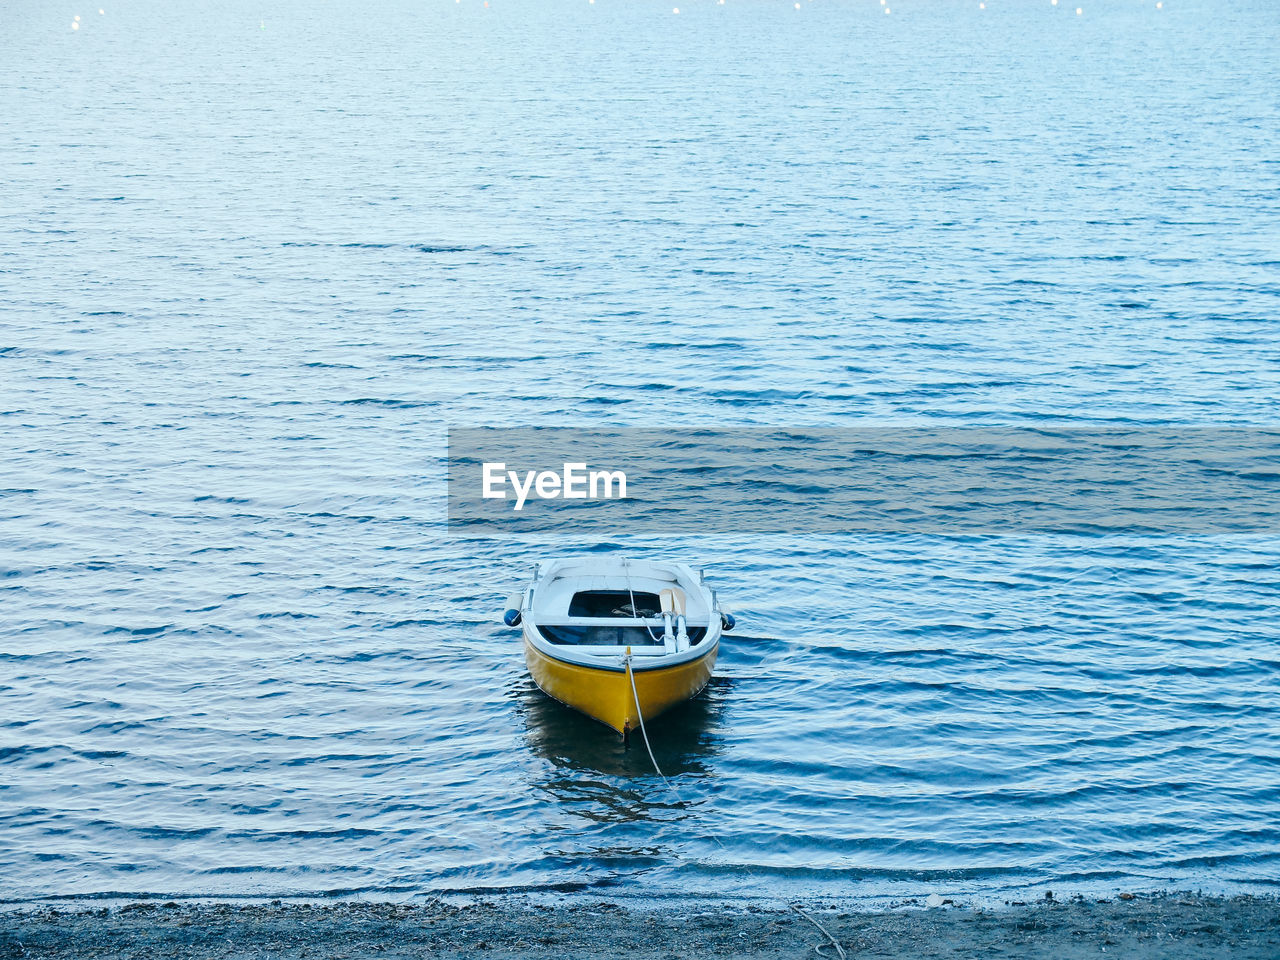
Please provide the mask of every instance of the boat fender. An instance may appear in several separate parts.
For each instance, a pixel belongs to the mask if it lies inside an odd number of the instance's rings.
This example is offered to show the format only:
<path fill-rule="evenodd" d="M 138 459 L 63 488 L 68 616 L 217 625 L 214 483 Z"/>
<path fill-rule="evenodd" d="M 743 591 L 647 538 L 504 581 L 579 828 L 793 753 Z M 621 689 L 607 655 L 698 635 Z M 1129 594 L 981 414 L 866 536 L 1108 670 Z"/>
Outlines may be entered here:
<path fill-rule="evenodd" d="M 522 620 L 521 608 L 521 594 L 518 593 L 513 595 L 508 599 L 506 608 L 503 615 L 503 621 L 507 627 L 515 627 L 520 625 Z"/>
<path fill-rule="evenodd" d="M 732 614 L 722 611 L 720 615 L 721 619 L 722 629 L 725 631 L 732 631 L 736 625 L 736 619 Z"/>

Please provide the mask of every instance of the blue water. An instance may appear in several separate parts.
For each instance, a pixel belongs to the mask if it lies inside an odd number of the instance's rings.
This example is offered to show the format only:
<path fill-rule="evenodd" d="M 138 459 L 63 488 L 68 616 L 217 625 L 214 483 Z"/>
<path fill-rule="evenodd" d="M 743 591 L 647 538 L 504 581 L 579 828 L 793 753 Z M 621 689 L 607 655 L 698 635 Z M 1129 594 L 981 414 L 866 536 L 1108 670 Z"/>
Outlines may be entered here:
<path fill-rule="evenodd" d="M 995 537 L 682 534 L 600 543 L 580 526 L 550 540 L 463 537 L 444 528 L 447 425 L 774 426 L 1121 424 L 1275 426 L 1280 412 L 1280 109 L 1273 71 L 1280 26 L 1266 0 L 1044 0 L 896 0 L 730 1 L 582 0 L 174 5 L 153 0 L 98 0 L 108 6 L 25 4 L 6 11 L 0 186 L 0 898 L 116 892 L 405 895 L 437 889 L 588 884 L 621 892 L 806 893 L 861 896 L 1187 886 L 1273 891 L 1280 871 L 1280 548 L 1274 536 Z M 688 804 L 676 805 L 636 748 L 544 699 L 526 678 L 517 637 L 497 624 L 503 600 L 540 556 L 595 549 L 700 562 L 740 616 L 708 693 L 653 728 L 655 753 Z"/>

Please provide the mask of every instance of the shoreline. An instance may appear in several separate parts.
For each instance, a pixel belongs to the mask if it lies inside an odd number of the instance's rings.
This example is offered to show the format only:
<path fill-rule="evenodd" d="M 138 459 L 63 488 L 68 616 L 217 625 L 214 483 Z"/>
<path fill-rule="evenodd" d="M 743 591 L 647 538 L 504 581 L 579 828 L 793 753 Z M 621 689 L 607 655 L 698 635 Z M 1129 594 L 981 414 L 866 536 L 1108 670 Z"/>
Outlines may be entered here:
<path fill-rule="evenodd" d="M 799 958 L 827 941 L 821 932 L 785 904 L 697 899 L 644 907 L 605 898 L 540 898 L 527 895 L 449 896 L 408 903 L 344 901 L 191 902 L 138 900 L 105 906 L 91 900 L 0 908 L 0 958 L 148 958 L 158 956 L 214 957 L 238 960 L 260 957 L 362 960 L 420 957 L 582 957 L 612 960 L 621 953 L 646 960 L 712 955 L 760 958 Z M 1225 897 L 1163 892 L 1100 898 L 1043 899 L 1021 905 L 975 907 L 959 902 L 928 907 L 923 900 L 876 912 L 826 898 L 799 904 L 836 938 L 850 957 L 912 958 L 966 955 L 1064 960 L 1102 956 L 1180 960 L 1209 956 L 1272 960 L 1280 955 L 1280 899 L 1244 895 Z M 835 956 L 828 942 L 822 954 Z"/>

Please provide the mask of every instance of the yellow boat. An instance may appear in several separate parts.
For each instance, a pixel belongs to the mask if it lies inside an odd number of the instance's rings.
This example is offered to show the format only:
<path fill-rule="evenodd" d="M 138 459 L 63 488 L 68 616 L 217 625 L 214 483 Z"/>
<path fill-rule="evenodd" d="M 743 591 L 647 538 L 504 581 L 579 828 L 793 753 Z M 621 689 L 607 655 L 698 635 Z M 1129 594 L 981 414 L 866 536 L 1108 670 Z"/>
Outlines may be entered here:
<path fill-rule="evenodd" d="M 533 680 L 544 693 L 613 728 L 623 735 L 698 694 L 710 680 L 722 631 L 733 627 L 733 618 L 720 610 L 715 592 L 706 585 L 703 575 L 680 563 L 592 557 L 585 559 L 555 559 L 539 564 L 533 583 L 510 600 L 503 619 L 509 626 L 522 626 L 526 660 Z"/>

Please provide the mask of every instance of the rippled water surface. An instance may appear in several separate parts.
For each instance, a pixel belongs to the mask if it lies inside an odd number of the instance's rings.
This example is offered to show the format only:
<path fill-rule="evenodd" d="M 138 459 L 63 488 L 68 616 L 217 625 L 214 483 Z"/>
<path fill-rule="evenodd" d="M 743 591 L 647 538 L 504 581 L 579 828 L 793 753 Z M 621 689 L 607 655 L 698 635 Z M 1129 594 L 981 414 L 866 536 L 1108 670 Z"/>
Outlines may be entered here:
<path fill-rule="evenodd" d="M 1272 889 L 1280 864 L 1280 675 L 1275 537 L 960 537 L 652 534 L 605 544 L 578 526 L 551 540 L 449 537 L 443 525 L 446 426 L 542 423 L 652 427 L 1033 424 L 1275 425 L 1280 384 L 1280 171 L 1274 6 L 1261 0 L 1035 2 L 875 0 L 671 2 L 587 0 L 179 5 L 115 0 L 105 8 L 23 4 L 5 14 L 0 209 L 0 897 L 124 891 L 230 894 L 603 884 L 629 891 L 888 893 L 1178 885 Z M 653 727 L 656 755 L 688 803 L 676 805 L 635 747 L 543 698 L 526 677 L 517 637 L 497 624 L 503 599 L 540 556 L 590 550 L 684 557 L 702 564 L 741 617 L 707 693 Z"/>

